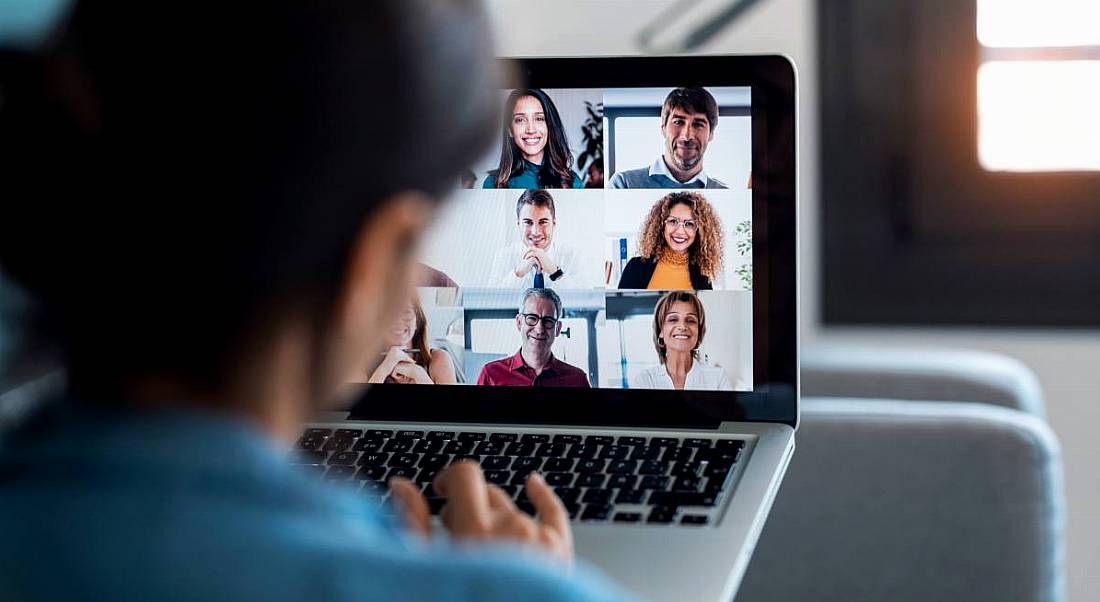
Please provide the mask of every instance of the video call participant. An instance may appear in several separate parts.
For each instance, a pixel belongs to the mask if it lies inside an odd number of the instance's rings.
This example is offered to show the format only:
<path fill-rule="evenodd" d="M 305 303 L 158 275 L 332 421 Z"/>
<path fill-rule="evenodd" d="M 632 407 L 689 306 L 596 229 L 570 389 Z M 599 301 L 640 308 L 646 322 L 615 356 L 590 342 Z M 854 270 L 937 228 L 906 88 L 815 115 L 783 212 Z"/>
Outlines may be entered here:
<path fill-rule="evenodd" d="M 548 95 L 540 89 L 513 90 L 506 99 L 500 161 L 497 169 L 490 171 L 483 183 L 483 188 L 535 189 L 583 188 L 582 179 L 572 171 L 574 161 L 563 125 L 556 107 Z"/>
<path fill-rule="evenodd" d="M 388 349 L 383 356 L 381 361 L 370 373 L 368 382 L 373 383 L 417 384 L 455 384 L 457 379 L 453 360 L 445 350 L 429 347 L 427 320 L 417 293 L 412 291 L 409 302 L 391 330 L 385 333 Z"/>
<path fill-rule="evenodd" d="M 0 165 L 4 165 L 0 225 L 0 263 L 31 297 L 64 361 L 66 388 L 0 435 L 0 598 L 48 600 L 362 600 L 595 602 L 631 597 L 585 569 L 567 570 L 573 547 L 568 514 L 541 477 L 530 477 L 524 486 L 538 517 L 490 501 L 492 490 L 476 465 L 463 461 L 448 467 L 432 484 L 447 500 L 445 525 L 434 526 L 420 488 L 407 480 L 390 481 L 398 519 L 387 517 L 356 493 L 305 477 L 288 464 L 287 455 L 308 416 L 343 404 L 347 381 L 381 351 L 384 334 L 407 301 L 416 245 L 468 156 L 489 147 L 499 86 L 487 14 L 466 0 L 389 0 L 219 4 L 216 13 L 191 1 L 66 2 L 66 14 L 30 53 L 0 52 Z M 398 107 L 416 119 L 378 119 Z M 449 542 L 428 532 L 446 528 Z M 521 545 L 545 552 L 516 553 Z"/>
<path fill-rule="evenodd" d="M 588 388 L 590 384 L 585 371 L 554 358 L 551 348 L 562 328 L 563 309 L 561 299 L 553 290 L 544 288 L 529 288 L 523 294 L 519 312 L 514 320 L 521 339 L 521 347 L 514 355 L 487 363 L 483 367 L 477 381 L 478 385 L 505 386 L 573 387 Z"/>
<path fill-rule="evenodd" d="M 709 290 L 714 288 L 714 281 L 720 276 L 724 260 L 724 237 L 719 217 L 709 202 L 698 192 L 671 192 L 658 200 L 651 208 L 643 223 L 639 236 L 637 248 L 639 256 L 631 259 L 624 268 L 617 289 L 696 290 Z"/>
<path fill-rule="evenodd" d="M 557 226 L 555 201 L 548 190 L 529 190 L 522 193 L 516 202 L 516 211 L 518 240 L 497 251 L 494 257 L 490 273 L 490 285 L 509 288 L 548 287 L 579 287 L 578 281 L 583 273 L 582 262 L 573 249 L 553 242 Z"/>
<path fill-rule="evenodd" d="M 671 291 L 660 298 L 654 310 L 653 339 L 660 365 L 643 371 L 631 383 L 632 388 L 647 389 L 734 390 L 722 367 L 708 365 L 701 358 L 697 348 L 702 344 L 706 331 L 705 307 L 694 293 L 683 291 Z"/>
<path fill-rule="evenodd" d="M 662 106 L 660 131 L 664 140 L 664 152 L 650 166 L 617 172 L 610 181 L 610 188 L 697 188 L 726 189 L 727 185 L 712 177 L 708 177 L 703 168 L 703 160 L 708 145 L 713 139 L 718 120 L 718 105 L 713 96 L 704 88 L 675 88 L 666 98 Z"/>

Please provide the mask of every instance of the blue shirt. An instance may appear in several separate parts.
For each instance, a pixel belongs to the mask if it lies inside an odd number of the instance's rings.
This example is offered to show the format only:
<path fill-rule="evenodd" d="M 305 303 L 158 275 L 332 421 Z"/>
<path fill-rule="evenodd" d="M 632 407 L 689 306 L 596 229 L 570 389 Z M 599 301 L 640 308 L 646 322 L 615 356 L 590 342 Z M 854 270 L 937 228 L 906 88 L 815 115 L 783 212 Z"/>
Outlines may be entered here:
<path fill-rule="evenodd" d="M 479 547 L 424 544 L 406 535 L 356 494 L 305 476 L 285 463 L 285 452 L 249 424 L 233 419 L 176 410 L 110 411 L 61 406 L 44 413 L 20 432 L 5 436 L 0 447 L 0 600 L 184 600 L 485 601 L 524 600 L 577 602 L 623 600 L 630 596 L 581 566 L 568 579 L 532 551 L 507 546 Z"/>
<path fill-rule="evenodd" d="M 532 190 L 545 188 L 539 183 L 539 176 L 542 166 L 523 159 L 523 170 L 520 174 L 509 179 L 507 188 L 512 189 L 525 189 Z M 483 182 L 482 188 L 496 188 L 494 174 L 490 173 Z M 580 178 L 574 173 L 572 176 L 571 188 L 583 188 L 583 183 Z"/>
<path fill-rule="evenodd" d="M 636 169 L 617 172 L 611 179 L 609 183 L 609 188 L 622 189 L 627 188 L 660 189 L 692 188 L 701 189 L 725 189 L 729 186 L 714 178 L 710 178 L 702 170 L 687 182 L 680 182 L 674 178 L 665 163 L 663 156 L 658 156 L 655 162 L 650 166 Z"/>

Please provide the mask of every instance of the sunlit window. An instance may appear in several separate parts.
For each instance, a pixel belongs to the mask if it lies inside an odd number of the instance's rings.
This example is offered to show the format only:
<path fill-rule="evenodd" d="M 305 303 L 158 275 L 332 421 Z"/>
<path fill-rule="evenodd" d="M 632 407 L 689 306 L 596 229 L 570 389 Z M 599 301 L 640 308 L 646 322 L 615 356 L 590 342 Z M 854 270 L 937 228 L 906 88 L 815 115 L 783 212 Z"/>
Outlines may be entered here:
<path fill-rule="evenodd" d="M 1100 0 L 977 0 L 977 36 L 982 45 L 982 63 L 978 73 L 978 156 L 983 168 L 996 171 L 1063 171 L 1100 170 L 1100 4 Z"/>

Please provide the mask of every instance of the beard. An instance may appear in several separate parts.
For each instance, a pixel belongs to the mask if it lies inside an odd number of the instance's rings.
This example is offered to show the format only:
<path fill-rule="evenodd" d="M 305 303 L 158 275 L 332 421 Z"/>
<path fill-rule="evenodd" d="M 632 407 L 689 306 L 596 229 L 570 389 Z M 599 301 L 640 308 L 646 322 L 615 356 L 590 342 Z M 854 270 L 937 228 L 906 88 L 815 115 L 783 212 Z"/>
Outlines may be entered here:
<path fill-rule="evenodd" d="M 701 160 L 703 155 L 699 145 L 692 145 L 688 146 L 677 144 L 672 150 L 670 157 L 677 168 L 684 171 L 688 171 L 694 168 Z M 690 155 L 685 156 L 681 154 L 685 151 L 692 151 Z"/>

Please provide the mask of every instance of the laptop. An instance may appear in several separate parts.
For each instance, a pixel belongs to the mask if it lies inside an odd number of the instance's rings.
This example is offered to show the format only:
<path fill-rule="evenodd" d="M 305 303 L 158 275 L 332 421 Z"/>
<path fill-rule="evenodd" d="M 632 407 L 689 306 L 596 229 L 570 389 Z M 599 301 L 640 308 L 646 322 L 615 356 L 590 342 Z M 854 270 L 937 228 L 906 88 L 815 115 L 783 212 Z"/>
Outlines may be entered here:
<path fill-rule="evenodd" d="M 449 463 L 464 458 L 480 462 L 488 480 L 512 495 L 521 509 L 534 513 L 522 485 L 531 470 L 543 474 L 571 511 L 577 555 L 601 568 L 623 585 L 652 600 L 730 600 L 740 582 L 794 447 L 798 410 L 796 243 L 795 80 L 793 65 L 782 56 L 673 57 L 502 59 L 523 80 L 522 88 L 500 91 L 504 117 L 498 144 L 485 157 L 471 157 L 471 173 L 465 174 L 419 251 L 422 273 L 405 313 L 389 334 L 392 347 L 362 372 L 367 385 L 347 412 L 325 414 L 307 426 L 290 461 L 320 478 L 363 490 L 365 503 L 386 505 L 385 481 L 403 475 L 423 485 L 434 513 L 446 503 L 431 490 L 431 478 Z"/>

